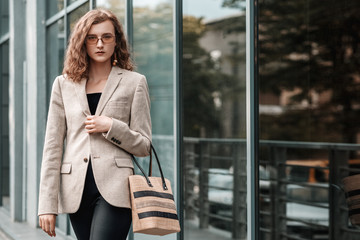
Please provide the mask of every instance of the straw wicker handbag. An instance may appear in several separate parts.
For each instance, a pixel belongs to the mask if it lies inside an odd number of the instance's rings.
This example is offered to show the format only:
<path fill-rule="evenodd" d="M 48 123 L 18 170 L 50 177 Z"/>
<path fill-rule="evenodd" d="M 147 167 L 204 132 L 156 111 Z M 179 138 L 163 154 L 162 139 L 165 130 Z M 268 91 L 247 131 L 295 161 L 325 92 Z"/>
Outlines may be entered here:
<path fill-rule="evenodd" d="M 357 175 L 352 175 L 344 178 L 342 181 L 346 197 L 346 200 L 349 210 L 348 212 L 350 221 L 354 226 L 360 226 L 360 174 L 355 174 Z"/>
<path fill-rule="evenodd" d="M 133 175 L 129 177 L 133 226 L 133 232 L 154 235 L 164 235 L 179 232 L 180 228 L 175 204 L 169 179 L 165 179 L 154 147 L 151 144 L 151 148 L 154 153 L 159 169 L 161 177 L 152 177 L 152 154 L 150 154 L 149 176 L 147 176 L 135 158 L 133 156 L 133 160 L 142 173 L 142 175 Z"/>

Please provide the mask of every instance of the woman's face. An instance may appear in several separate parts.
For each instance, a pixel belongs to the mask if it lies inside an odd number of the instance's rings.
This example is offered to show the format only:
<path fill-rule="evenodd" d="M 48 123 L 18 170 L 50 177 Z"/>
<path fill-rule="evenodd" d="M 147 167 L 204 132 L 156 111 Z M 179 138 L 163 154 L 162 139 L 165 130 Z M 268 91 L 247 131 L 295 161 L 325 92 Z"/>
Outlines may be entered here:
<path fill-rule="evenodd" d="M 109 19 L 105 21 L 97 24 L 93 24 L 90 29 L 85 39 L 85 43 L 87 52 L 92 62 L 97 63 L 103 63 L 109 61 L 110 63 L 115 47 L 116 43 L 115 38 L 115 32 L 113 24 Z"/>

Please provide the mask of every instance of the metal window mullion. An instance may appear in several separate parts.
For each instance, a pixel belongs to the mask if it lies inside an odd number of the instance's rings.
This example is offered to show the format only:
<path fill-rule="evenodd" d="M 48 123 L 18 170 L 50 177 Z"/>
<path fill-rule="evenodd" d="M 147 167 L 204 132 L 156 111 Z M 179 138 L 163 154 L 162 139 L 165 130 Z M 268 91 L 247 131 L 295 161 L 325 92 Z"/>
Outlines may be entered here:
<path fill-rule="evenodd" d="M 68 24 L 69 26 L 68 19 L 68 13 L 67 0 L 64 0 L 64 48 L 66 52 L 66 50 L 68 38 Z"/>
<path fill-rule="evenodd" d="M 181 229 L 184 229 L 184 217 L 183 215 L 184 203 L 182 200 L 184 199 L 183 186 L 183 171 L 181 162 L 183 158 L 183 130 L 182 119 L 183 115 L 182 108 L 182 35 L 183 31 L 182 26 L 182 8 L 183 0 L 174 0 L 174 21 L 173 19 L 174 27 L 173 31 L 174 33 L 174 82 L 174 94 L 175 98 L 174 109 L 175 139 L 175 149 L 176 167 L 177 171 L 176 180 L 175 187 L 176 185 L 176 197 L 178 205 L 178 213 Z M 180 231 L 177 235 L 177 240 L 184 240 L 184 231 Z"/>
<path fill-rule="evenodd" d="M 258 132 L 258 97 L 257 90 L 258 92 L 257 65 L 256 59 L 257 49 L 257 13 L 256 8 L 258 5 L 256 0 L 248 0 L 246 3 L 246 115 L 247 157 L 247 204 L 248 211 L 247 222 L 248 225 L 247 230 L 247 239 L 258 240 L 259 236 L 259 225 L 258 210 L 259 206 L 258 201 L 258 166 L 259 168 L 258 159 L 258 145 L 259 141 Z"/>
<path fill-rule="evenodd" d="M 47 27 L 58 21 L 60 19 L 64 17 L 65 13 L 66 6 L 65 8 L 64 6 L 64 9 L 60 11 L 56 14 L 51 17 L 48 20 L 47 19 L 45 23 L 46 27 Z"/>
<path fill-rule="evenodd" d="M 24 1 L 10 1 L 9 23 L 10 27 L 9 32 L 10 34 L 9 43 L 9 119 L 13 119 L 9 123 L 9 138 L 10 170 L 9 174 L 10 186 L 10 216 L 13 221 L 23 221 L 22 205 L 23 195 L 22 189 L 23 179 L 23 152 L 22 143 L 24 135 L 23 122 L 23 87 L 22 83 L 23 73 L 23 62 L 26 57 L 26 43 L 24 36 L 26 19 L 24 17 L 26 13 L 26 6 Z"/>
<path fill-rule="evenodd" d="M 125 12 L 125 20 L 124 27 L 125 35 L 127 36 L 127 40 L 129 45 L 130 52 L 133 53 L 133 0 L 124 0 L 126 1 Z M 128 240 L 134 240 L 134 234 L 131 226 L 131 228 L 128 235 Z"/>
<path fill-rule="evenodd" d="M 125 32 L 126 36 L 127 34 L 127 38 L 129 45 L 130 51 L 133 52 L 133 38 L 134 40 L 133 31 L 133 0 L 126 0 L 125 17 L 125 27 L 124 25 Z"/>
<path fill-rule="evenodd" d="M 68 12 L 67 0 L 64 0 L 64 15 L 63 13 L 64 21 L 64 43 L 65 55 L 66 53 L 67 42 L 68 36 L 68 16 L 67 18 Z M 70 228 L 69 224 L 70 220 L 69 218 L 66 218 L 65 233 L 68 235 L 70 232 Z M 60 218 L 59 221 L 60 223 Z"/>
<path fill-rule="evenodd" d="M 3 64 L 0 64 L 0 93 L 4 92 L 3 91 Z M 3 161 L 6 159 L 2 158 L 0 160 L 0 186 L 3 186 Z M 0 151 L 2 154 L 4 150 L 3 147 L 3 129 L 4 128 L 0 127 Z M 1 45 L 3 42 L 4 41 L 0 41 L 0 42 L 0 58 L 1 62 L 4 54 L 4 46 Z M 0 194 L 0 207 L 3 206 L 3 191 L 1 187 Z M 3 101 L 4 100 L 0 99 L 0 103 L 1 109 L 0 108 L 1 117 L 2 115 L 2 109 Z M 0 119 L 0 126 L 3 126 L 3 117 L 2 117 Z"/>
<path fill-rule="evenodd" d="M 96 8 L 96 4 L 95 0 L 89 0 L 89 10 L 95 9 Z"/>
<path fill-rule="evenodd" d="M 27 190 L 27 169 L 28 165 L 27 158 L 28 154 L 27 147 L 27 143 L 28 131 L 24 131 L 23 146 L 23 179 L 22 186 L 23 190 L 22 211 L 23 220 L 24 222 L 27 218 L 27 213 L 26 209 L 28 197 Z M 28 116 L 27 112 L 28 110 L 28 106 L 27 101 L 28 103 L 27 74 L 27 63 L 25 60 L 23 63 L 23 129 L 27 129 L 28 120 Z"/>

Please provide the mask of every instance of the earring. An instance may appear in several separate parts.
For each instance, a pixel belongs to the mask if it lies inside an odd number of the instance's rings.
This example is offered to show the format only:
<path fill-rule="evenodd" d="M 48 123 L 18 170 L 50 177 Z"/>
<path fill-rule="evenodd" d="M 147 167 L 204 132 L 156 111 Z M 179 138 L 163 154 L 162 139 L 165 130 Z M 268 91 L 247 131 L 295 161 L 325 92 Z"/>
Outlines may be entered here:
<path fill-rule="evenodd" d="M 112 65 L 115 66 L 116 66 L 118 62 L 116 56 L 116 54 L 114 54 L 114 59 Z"/>

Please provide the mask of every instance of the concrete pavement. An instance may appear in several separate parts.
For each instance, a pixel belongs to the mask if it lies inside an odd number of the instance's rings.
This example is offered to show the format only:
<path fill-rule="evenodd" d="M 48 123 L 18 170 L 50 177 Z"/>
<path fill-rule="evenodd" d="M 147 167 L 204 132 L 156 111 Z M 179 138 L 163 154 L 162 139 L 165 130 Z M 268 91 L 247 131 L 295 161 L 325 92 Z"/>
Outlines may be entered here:
<path fill-rule="evenodd" d="M 8 236 L 3 232 L 2 231 L 0 228 L 0 240 L 14 240 Z"/>
<path fill-rule="evenodd" d="M 30 226 L 25 222 L 14 222 L 10 220 L 8 215 L 3 211 L 0 210 L 0 240 L 48 240 L 50 239 L 47 234 L 42 231 L 42 230 L 38 228 L 34 228 Z M 69 236 L 65 236 L 58 231 L 57 230 L 57 235 L 55 238 L 51 238 L 51 239 L 56 240 L 75 240 Z"/>

